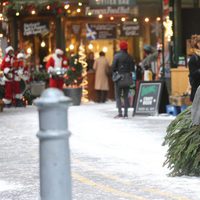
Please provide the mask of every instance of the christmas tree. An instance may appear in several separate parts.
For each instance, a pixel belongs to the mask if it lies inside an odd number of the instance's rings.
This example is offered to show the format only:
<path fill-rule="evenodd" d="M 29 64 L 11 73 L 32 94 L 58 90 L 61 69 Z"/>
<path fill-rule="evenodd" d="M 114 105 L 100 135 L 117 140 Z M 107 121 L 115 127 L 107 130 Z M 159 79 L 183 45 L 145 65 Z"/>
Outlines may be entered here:
<path fill-rule="evenodd" d="M 69 62 L 69 67 L 65 75 L 64 76 L 65 87 L 80 87 L 83 79 L 82 74 L 82 65 L 79 61 L 79 59 L 78 55 L 73 55 L 75 56 L 72 56 Z"/>

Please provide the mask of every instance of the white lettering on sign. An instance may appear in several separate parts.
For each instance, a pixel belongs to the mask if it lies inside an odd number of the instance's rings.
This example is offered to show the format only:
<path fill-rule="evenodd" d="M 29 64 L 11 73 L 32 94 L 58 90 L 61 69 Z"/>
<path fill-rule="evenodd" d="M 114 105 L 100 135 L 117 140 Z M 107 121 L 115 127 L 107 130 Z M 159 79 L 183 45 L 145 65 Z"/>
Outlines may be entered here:
<path fill-rule="evenodd" d="M 37 22 L 33 23 L 24 23 L 24 33 L 23 31 L 24 36 L 26 36 L 40 34 L 49 32 L 48 28 L 46 24 L 41 24 L 40 22 Z"/>
<path fill-rule="evenodd" d="M 143 105 L 152 105 L 153 99 L 153 97 L 144 97 L 143 100 Z"/>
<path fill-rule="evenodd" d="M 129 0 L 100 0 L 96 1 L 96 4 L 99 5 L 129 5 Z"/>
<path fill-rule="evenodd" d="M 94 8 L 86 7 L 85 12 L 86 15 L 88 15 L 88 13 L 92 13 L 93 15 L 106 14 L 129 14 L 130 12 L 130 7 L 120 6 L 119 6 L 115 8 L 114 8 L 110 6 L 105 7 L 107 8 L 102 8 L 98 9 Z"/>

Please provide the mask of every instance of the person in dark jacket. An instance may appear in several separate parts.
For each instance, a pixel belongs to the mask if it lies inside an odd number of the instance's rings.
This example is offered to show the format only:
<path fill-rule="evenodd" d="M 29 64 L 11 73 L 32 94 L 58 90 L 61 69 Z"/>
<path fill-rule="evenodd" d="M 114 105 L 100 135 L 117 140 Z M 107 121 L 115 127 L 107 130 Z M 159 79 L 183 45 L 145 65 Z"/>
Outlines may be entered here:
<path fill-rule="evenodd" d="M 120 50 L 119 52 L 115 54 L 112 65 L 112 71 L 115 72 L 117 71 L 118 72 L 121 74 L 126 73 L 130 73 L 135 71 L 135 65 L 133 59 L 128 53 L 127 51 L 128 47 L 128 43 L 125 41 L 121 41 L 119 45 L 120 46 Z M 118 86 L 118 82 L 115 82 L 115 93 L 118 110 L 118 115 L 114 118 L 118 118 L 122 117 L 127 118 L 128 116 L 128 112 L 129 102 L 128 97 L 129 91 L 129 87 L 120 87 Z M 124 112 L 122 115 L 122 107 L 121 96 L 123 96 L 124 102 Z"/>
<path fill-rule="evenodd" d="M 191 91 L 190 100 L 193 101 L 195 94 L 197 89 L 200 84 L 200 38 L 198 38 L 195 43 L 194 46 L 194 53 L 191 57 L 188 64 L 189 66 L 189 78 L 191 86 Z"/>

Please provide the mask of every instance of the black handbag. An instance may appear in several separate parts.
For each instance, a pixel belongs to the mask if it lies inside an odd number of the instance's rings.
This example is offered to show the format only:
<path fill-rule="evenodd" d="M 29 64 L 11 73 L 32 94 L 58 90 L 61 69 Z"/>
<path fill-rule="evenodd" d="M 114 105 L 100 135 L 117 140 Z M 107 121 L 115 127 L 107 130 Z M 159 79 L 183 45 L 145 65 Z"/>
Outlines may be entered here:
<path fill-rule="evenodd" d="M 122 88 L 131 86 L 133 83 L 132 74 L 130 73 L 122 73 L 124 74 L 120 74 L 121 78 L 118 82 L 118 87 Z"/>
<path fill-rule="evenodd" d="M 122 78 L 121 74 L 118 73 L 120 72 L 115 71 L 117 72 L 113 72 L 112 77 L 113 82 L 117 82 L 118 81 Z"/>

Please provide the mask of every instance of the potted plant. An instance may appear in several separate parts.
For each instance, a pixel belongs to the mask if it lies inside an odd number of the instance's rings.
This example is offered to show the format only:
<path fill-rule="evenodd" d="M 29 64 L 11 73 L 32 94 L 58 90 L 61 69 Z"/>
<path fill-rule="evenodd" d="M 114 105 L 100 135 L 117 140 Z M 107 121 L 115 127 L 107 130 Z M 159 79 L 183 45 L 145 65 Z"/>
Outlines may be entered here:
<path fill-rule="evenodd" d="M 41 95 L 41 94 L 44 90 L 46 87 L 46 85 L 48 81 L 48 73 L 45 71 L 34 71 L 31 75 L 31 80 L 32 80 L 30 84 L 30 90 L 32 95 L 36 97 Z"/>
<path fill-rule="evenodd" d="M 69 61 L 69 67 L 65 75 L 64 76 L 64 85 L 63 90 L 64 94 L 72 99 L 73 103 L 73 105 L 80 105 L 81 101 L 82 93 L 82 88 L 81 86 L 83 78 L 82 75 L 82 65 L 79 61 L 79 59 L 78 55 L 73 55 Z"/>

